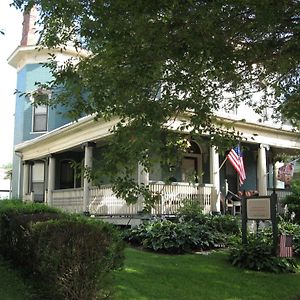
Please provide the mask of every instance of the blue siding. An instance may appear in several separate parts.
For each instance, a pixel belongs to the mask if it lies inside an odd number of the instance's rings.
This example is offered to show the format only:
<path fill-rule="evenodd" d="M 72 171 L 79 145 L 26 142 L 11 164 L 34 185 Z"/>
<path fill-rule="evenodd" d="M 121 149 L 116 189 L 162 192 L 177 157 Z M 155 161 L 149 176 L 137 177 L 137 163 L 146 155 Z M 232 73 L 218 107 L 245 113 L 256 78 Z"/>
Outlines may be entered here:
<path fill-rule="evenodd" d="M 35 138 L 43 134 L 44 133 L 32 133 L 32 109 L 31 100 L 24 96 L 17 94 L 16 97 L 14 130 L 14 146 L 28 140 Z M 41 66 L 43 65 L 38 63 L 36 64 L 29 64 L 24 66 L 17 74 L 17 90 L 23 93 L 28 93 L 34 91 L 37 87 L 36 82 L 45 83 L 53 78 L 48 68 Z M 67 108 L 58 106 L 54 109 L 49 108 L 48 115 L 48 132 L 63 125 L 70 122 L 70 119 L 66 119 L 64 116 L 64 112 L 66 112 Z M 13 198 L 18 196 L 18 189 L 20 158 L 14 155 L 13 162 L 12 191 Z M 20 184 L 20 190 L 22 187 L 22 180 Z"/>
<path fill-rule="evenodd" d="M 32 106 L 30 101 L 31 100 L 24 96 L 17 96 L 16 102 L 15 123 L 15 138 L 14 143 L 15 145 L 27 140 L 29 140 L 39 136 L 44 133 L 32 133 Z M 36 82 L 44 83 L 52 79 L 51 75 L 48 68 L 43 67 L 42 64 L 29 64 L 19 71 L 17 79 L 17 90 L 26 93 L 34 91 L 37 87 Z M 48 112 L 48 132 L 67 123 L 71 121 L 63 116 L 67 109 L 64 107 L 58 106 L 54 109 L 50 108 Z"/>

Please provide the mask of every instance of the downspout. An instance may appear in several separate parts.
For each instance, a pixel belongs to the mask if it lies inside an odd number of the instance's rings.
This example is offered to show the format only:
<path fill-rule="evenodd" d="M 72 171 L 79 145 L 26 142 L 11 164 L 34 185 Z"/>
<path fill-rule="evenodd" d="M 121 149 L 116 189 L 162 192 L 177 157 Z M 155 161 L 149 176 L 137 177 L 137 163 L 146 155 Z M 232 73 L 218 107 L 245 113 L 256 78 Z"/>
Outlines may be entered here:
<path fill-rule="evenodd" d="M 21 152 L 15 151 L 15 154 L 20 158 L 19 165 L 18 180 L 18 198 L 22 198 L 20 197 L 21 189 L 21 176 L 22 166 L 23 154 Z"/>

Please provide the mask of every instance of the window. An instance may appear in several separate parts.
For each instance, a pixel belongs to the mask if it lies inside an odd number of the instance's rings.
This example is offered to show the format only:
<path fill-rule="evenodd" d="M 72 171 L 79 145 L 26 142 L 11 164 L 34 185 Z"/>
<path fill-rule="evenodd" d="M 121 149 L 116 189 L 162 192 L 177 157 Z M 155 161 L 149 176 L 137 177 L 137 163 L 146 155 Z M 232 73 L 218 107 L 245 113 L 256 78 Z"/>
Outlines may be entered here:
<path fill-rule="evenodd" d="M 44 170 L 45 172 L 44 166 L 44 162 L 36 162 L 32 165 L 31 174 L 31 190 L 34 194 L 34 201 L 41 202 L 45 201 L 44 200 Z"/>
<path fill-rule="evenodd" d="M 190 145 L 187 151 L 182 160 L 181 168 L 182 176 L 181 181 L 186 182 L 193 181 L 197 183 L 202 182 L 202 159 L 201 150 L 199 146 L 196 142 L 192 141 L 190 141 Z"/>
<path fill-rule="evenodd" d="M 48 112 L 48 107 L 45 105 L 39 105 L 33 108 L 33 132 L 40 132 L 47 131 Z"/>
<path fill-rule="evenodd" d="M 33 108 L 32 110 L 33 114 L 32 121 L 33 119 L 32 130 L 34 132 L 42 132 L 47 131 L 48 125 L 48 105 L 43 103 L 47 103 L 49 99 L 49 92 L 45 91 L 40 91 L 40 90 L 33 93 L 32 98 L 33 104 L 32 102 Z"/>

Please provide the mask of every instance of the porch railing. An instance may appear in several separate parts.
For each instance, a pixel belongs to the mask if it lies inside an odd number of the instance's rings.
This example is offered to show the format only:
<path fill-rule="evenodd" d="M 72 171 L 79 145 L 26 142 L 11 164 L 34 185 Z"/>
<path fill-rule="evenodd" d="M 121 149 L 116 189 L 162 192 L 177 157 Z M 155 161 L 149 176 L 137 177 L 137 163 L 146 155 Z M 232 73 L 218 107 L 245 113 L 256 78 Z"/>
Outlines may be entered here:
<path fill-rule="evenodd" d="M 277 195 L 278 201 L 282 201 L 287 195 L 291 194 L 291 191 L 290 190 L 276 189 L 275 190 L 275 191 Z M 271 195 L 273 193 L 273 189 L 268 189 L 267 192 L 268 195 Z"/>
<path fill-rule="evenodd" d="M 157 194 L 159 200 L 155 207 L 152 211 L 153 214 L 175 214 L 179 208 L 183 206 L 185 201 L 195 201 L 199 203 L 203 208 L 203 212 L 207 213 L 211 211 L 212 198 L 213 192 L 213 186 L 208 184 L 204 185 L 184 183 L 178 183 L 166 184 L 157 182 L 150 184 L 150 190 L 155 194 Z"/>
<path fill-rule="evenodd" d="M 93 187 L 90 189 L 90 193 L 89 210 L 90 214 L 101 215 L 134 215 L 139 213 L 142 209 L 142 203 L 137 203 L 128 205 L 125 200 L 119 198 L 114 194 L 110 185 L 104 185 L 100 187 Z"/>
<path fill-rule="evenodd" d="M 152 182 L 149 186 L 150 191 L 157 196 L 158 201 L 154 208 L 151 210 L 151 214 L 156 215 L 172 215 L 176 213 L 179 208 L 183 206 L 186 200 L 190 200 L 199 202 L 203 208 L 203 213 L 210 213 L 213 199 L 213 186 L 209 184 L 205 185 L 198 185 L 200 184 L 191 185 L 188 183 L 178 183 L 166 184 L 162 182 Z M 139 202 L 135 204 L 128 205 L 124 200 L 116 197 L 111 188 L 111 186 L 107 185 L 108 186 L 94 187 L 90 190 L 90 199 L 89 210 L 91 214 L 100 215 L 134 215 L 140 213 L 143 208 L 143 203 Z"/>
<path fill-rule="evenodd" d="M 59 208 L 65 211 L 76 213 L 80 213 L 83 212 L 83 188 L 73 188 L 75 189 L 70 189 L 54 190 L 52 196 L 52 206 L 55 207 Z"/>

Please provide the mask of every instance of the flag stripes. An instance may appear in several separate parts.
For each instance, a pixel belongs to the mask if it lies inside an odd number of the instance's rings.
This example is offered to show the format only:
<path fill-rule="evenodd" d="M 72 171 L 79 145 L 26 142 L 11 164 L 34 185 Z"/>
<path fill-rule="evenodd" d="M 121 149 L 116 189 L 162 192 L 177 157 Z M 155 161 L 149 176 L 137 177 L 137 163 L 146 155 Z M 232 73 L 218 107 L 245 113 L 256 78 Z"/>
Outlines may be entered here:
<path fill-rule="evenodd" d="M 231 163 L 234 168 L 237 172 L 239 177 L 239 184 L 242 185 L 246 178 L 246 175 L 244 165 L 243 158 L 241 154 L 240 147 L 238 146 L 236 147 L 231 149 L 227 156 L 228 159 Z"/>
<path fill-rule="evenodd" d="M 284 234 L 280 236 L 280 241 L 279 245 L 280 247 L 279 256 L 282 257 L 291 257 L 293 256 L 292 245 L 292 235 L 286 235 Z"/>

